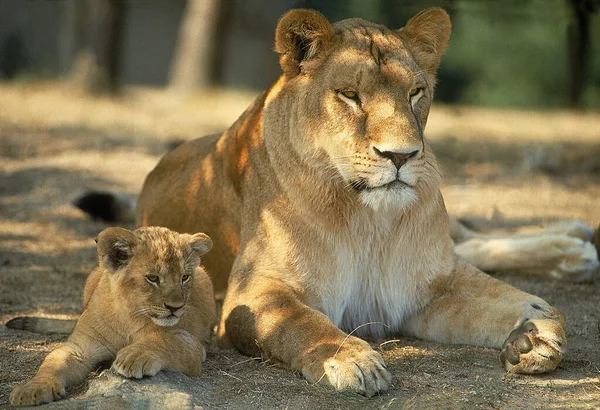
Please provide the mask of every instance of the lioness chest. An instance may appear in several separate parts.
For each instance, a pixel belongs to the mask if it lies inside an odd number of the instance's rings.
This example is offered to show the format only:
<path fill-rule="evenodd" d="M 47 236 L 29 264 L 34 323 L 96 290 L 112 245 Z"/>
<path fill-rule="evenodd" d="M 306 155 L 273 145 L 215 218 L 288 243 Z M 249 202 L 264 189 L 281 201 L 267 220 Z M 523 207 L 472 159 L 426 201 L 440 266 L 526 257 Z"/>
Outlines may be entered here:
<path fill-rule="evenodd" d="M 319 284 L 313 291 L 316 297 L 314 307 L 326 314 L 334 324 L 347 332 L 355 330 L 355 334 L 379 337 L 398 332 L 405 318 L 425 305 L 429 300 L 428 285 L 436 276 L 445 272 L 446 268 L 439 261 L 444 259 L 433 255 L 439 250 L 428 247 L 428 241 L 418 227 L 399 224 L 390 225 L 389 220 L 367 218 L 354 221 L 348 229 L 340 233 L 324 237 L 319 250 L 325 262 L 316 268 L 320 277 L 314 282 Z"/>

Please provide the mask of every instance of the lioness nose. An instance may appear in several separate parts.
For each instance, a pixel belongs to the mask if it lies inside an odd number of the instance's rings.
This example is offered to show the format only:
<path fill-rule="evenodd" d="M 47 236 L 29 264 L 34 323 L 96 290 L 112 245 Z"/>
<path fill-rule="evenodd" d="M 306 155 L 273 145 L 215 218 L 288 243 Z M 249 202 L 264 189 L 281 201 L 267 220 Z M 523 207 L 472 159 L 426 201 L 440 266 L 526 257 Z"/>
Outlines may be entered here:
<path fill-rule="evenodd" d="M 401 153 L 390 151 L 381 151 L 375 147 L 373 147 L 374 152 L 378 155 L 384 158 L 390 159 L 398 170 L 411 158 L 417 155 L 420 150 L 416 150 L 408 153 Z"/>
<path fill-rule="evenodd" d="M 166 308 L 173 314 L 183 307 L 183 305 L 177 306 L 172 306 L 165 304 L 164 305 L 165 309 Z"/>

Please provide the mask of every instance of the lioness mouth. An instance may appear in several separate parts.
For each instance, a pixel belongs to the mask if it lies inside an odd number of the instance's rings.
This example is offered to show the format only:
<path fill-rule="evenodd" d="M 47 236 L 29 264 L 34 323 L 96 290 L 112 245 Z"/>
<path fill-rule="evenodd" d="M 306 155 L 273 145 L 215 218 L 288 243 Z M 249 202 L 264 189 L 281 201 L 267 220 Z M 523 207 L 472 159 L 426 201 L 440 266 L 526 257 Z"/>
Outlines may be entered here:
<path fill-rule="evenodd" d="M 375 186 L 369 186 L 365 178 L 361 178 L 351 182 L 350 185 L 354 190 L 358 192 L 371 191 L 378 189 L 386 189 L 388 190 L 393 188 L 402 187 L 410 187 L 412 186 L 402 181 L 397 179 L 387 183 L 381 185 Z"/>

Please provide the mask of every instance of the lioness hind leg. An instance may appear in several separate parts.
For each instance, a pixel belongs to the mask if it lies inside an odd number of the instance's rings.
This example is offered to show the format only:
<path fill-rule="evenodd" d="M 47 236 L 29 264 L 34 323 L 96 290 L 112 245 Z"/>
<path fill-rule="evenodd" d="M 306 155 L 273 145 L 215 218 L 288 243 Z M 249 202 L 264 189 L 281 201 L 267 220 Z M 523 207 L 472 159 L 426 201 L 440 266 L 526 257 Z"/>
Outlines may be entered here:
<path fill-rule="evenodd" d="M 478 345 L 502 349 L 500 360 L 507 371 L 519 373 L 541 373 L 554 370 L 560 362 L 565 352 L 566 340 L 564 316 L 560 312 L 538 297 L 523 292 L 507 284 L 490 277 L 464 261 L 459 260 L 454 273 L 438 279 L 431 284 L 432 302 L 405 322 L 404 329 L 407 334 L 439 342 Z"/>
<path fill-rule="evenodd" d="M 502 231 L 480 232 L 469 228 L 462 222 L 449 214 L 449 219 L 452 239 L 456 243 L 460 243 L 472 238 L 489 239 L 511 238 L 554 235 L 562 235 L 580 239 L 587 242 L 591 242 L 595 232 L 593 228 L 589 226 L 584 222 L 579 220 L 568 220 L 552 222 L 544 225 L 523 225 L 515 229 L 511 229 L 510 232 Z"/>
<path fill-rule="evenodd" d="M 587 242 L 591 241 L 594 235 L 594 229 L 592 228 L 582 221 L 576 220 L 572 220 L 568 221 L 560 221 L 551 223 L 537 231 L 533 232 L 541 235 L 554 234 L 563 235 L 580 239 Z"/>
<path fill-rule="evenodd" d="M 534 226 L 525 226 L 512 233 L 482 233 L 471 230 L 455 218 L 450 217 L 451 234 L 455 245 L 455 253 L 462 257 L 483 271 L 515 271 L 533 273 L 562 279 L 581 280 L 590 280 L 598 269 L 599 263 L 597 250 L 591 242 L 594 234 L 594 230 L 581 221 L 563 221 L 552 223 L 544 227 Z"/>
<path fill-rule="evenodd" d="M 293 291 L 277 280 L 263 279 L 246 284 L 242 292 L 232 280 L 225 301 L 219 331 L 222 345 L 232 345 L 245 354 L 277 359 L 289 365 L 293 369 L 299 371 L 309 382 L 329 384 L 338 390 L 350 390 L 368 396 L 387 390 L 391 384 L 391 376 L 380 354 L 371 348 L 367 342 L 353 336 L 348 336 L 333 324 L 328 317 L 304 304 Z"/>
<path fill-rule="evenodd" d="M 454 252 L 484 271 L 524 271 L 560 279 L 583 280 L 591 279 L 599 266 L 598 255 L 593 244 L 571 236 L 552 234 L 546 235 L 524 236 L 490 238 L 474 238 L 455 245 Z"/>

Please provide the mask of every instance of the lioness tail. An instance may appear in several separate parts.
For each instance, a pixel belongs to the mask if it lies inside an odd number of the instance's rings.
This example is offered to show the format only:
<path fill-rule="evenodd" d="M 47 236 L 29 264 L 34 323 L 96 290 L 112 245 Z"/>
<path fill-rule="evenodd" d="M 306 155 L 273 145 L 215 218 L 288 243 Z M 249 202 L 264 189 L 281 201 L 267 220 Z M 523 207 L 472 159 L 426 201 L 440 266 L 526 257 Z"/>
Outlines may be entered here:
<path fill-rule="evenodd" d="M 95 220 L 97 219 L 111 223 L 117 222 L 122 223 L 133 223 L 135 216 L 136 199 L 127 195 L 108 192 L 90 191 L 84 194 L 73 201 L 72 204 L 91 216 Z"/>

